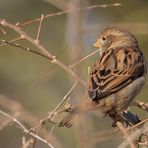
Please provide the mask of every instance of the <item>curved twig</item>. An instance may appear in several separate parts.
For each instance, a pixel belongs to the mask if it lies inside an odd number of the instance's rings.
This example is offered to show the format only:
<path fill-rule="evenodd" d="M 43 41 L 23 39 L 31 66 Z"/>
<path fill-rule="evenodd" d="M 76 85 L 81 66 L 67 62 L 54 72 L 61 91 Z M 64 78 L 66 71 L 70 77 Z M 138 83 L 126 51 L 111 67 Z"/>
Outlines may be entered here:
<path fill-rule="evenodd" d="M 56 58 L 56 56 L 52 55 L 43 45 L 35 41 L 35 39 L 34 39 L 24 32 L 21 28 L 16 25 L 14 25 L 4 20 L 6 19 L 0 19 L 0 24 L 11 29 L 15 31 L 21 35 L 21 37 L 25 39 L 31 43 L 37 48 L 41 51 L 41 56 L 42 54 L 44 58 L 46 56 L 51 62 L 52 63 L 56 64 L 57 65 L 69 73 L 80 83 L 86 87 L 86 85 L 85 81 L 80 78 L 75 72 L 66 65 Z"/>

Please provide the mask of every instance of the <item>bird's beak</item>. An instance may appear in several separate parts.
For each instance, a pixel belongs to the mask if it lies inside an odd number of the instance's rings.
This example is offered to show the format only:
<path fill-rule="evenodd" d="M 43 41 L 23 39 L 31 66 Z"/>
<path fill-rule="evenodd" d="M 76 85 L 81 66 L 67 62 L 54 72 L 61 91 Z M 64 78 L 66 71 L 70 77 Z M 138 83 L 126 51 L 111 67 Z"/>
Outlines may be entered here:
<path fill-rule="evenodd" d="M 97 40 L 93 45 L 94 47 L 99 48 L 101 47 L 101 44 L 99 40 Z"/>

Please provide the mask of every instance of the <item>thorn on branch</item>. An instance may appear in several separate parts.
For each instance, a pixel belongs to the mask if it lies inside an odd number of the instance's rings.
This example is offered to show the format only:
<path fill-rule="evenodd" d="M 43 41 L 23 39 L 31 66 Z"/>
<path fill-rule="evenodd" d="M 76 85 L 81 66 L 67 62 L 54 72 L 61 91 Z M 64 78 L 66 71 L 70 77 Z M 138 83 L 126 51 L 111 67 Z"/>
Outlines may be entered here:
<path fill-rule="evenodd" d="M 56 60 L 56 56 L 52 56 L 51 64 L 52 63 L 56 63 L 57 59 Z"/>
<path fill-rule="evenodd" d="M 40 42 L 40 40 L 36 39 L 34 41 L 35 44 L 39 44 Z"/>
<path fill-rule="evenodd" d="M 15 25 L 18 27 L 19 27 L 20 23 L 18 21 Z"/>

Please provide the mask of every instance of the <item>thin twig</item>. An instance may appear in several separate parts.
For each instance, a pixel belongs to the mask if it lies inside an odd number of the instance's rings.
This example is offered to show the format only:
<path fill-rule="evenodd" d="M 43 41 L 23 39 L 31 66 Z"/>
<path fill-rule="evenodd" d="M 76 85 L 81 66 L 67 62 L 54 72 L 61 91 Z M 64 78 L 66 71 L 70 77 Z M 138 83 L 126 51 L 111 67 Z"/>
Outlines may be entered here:
<path fill-rule="evenodd" d="M 39 116 L 36 116 L 31 112 L 27 110 L 24 107 L 21 103 L 12 98 L 9 98 L 1 94 L 0 95 L 0 104 L 1 108 L 5 109 L 10 112 L 13 117 L 17 118 L 19 115 L 19 119 L 23 122 L 27 123 L 27 125 L 32 126 L 30 127 L 34 126 L 35 123 L 39 122 L 40 118 Z M 50 142 L 55 146 L 59 148 L 64 148 L 64 147 L 60 140 L 53 134 L 50 138 Z M 6 127 L 11 121 L 12 124 L 12 120 L 9 118 L 7 119 L 6 120 L 6 121 L 9 120 L 9 123 L 5 123 L 5 125 L 3 125 L 3 127 L 0 126 L 1 131 L 2 129 L 2 128 Z M 42 132 L 40 134 L 41 137 L 44 136 L 44 132 L 46 132 L 46 129 L 42 129 Z M 16 123 L 14 123 L 15 125 L 16 127 Z M 31 132 L 35 132 L 33 131 L 31 131 Z M 30 128 L 29 130 L 30 132 Z"/>
<path fill-rule="evenodd" d="M 123 134 L 126 138 L 126 139 L 130 145 L 131 148 L 136 148 L 136 146 L 135 145 L 129 137 L 130 136 L 128 132 L 127 133 L 127 129 L 125 129 L 122 123 L 118 121 L 117 124 L 118 127 Z"/>
<path fill-rule="evenodd" d="M 40 20 L 39 27 L 38 26 L 37 36 L 35 40 L 36 43 L 39 43 L 39 38 L 42 24 L 44 16 L 42 13 Z"/>
<path fill-rule="evenodd" d="M 64 96 L 62 100 L 57 106 L 50 114 L 48 117 L 48 118 L 52 120 L 54 117 L 54 115 L 56 112 L 63 104 L 67 99 L 68 97 L 76 86 L 77 86 L 77 82 L 75 82 L 75 83 L 65 96 Z"/>
<path fill-rule="evenodd" d="M 97 50 L 93 52 L 80 60 L 75 63 L 71 65 L 68 66 L 73 69 L 73 68 L 88 58 L 94 55 L 100 51 L 98 50 Z"/>
<path fill-rule="evenodd" d="M 0 26 L 0 31 L 4 34 L 2 35 L 6 35 L 6 31 L 1 27 Z"/>
<path fill-rule="evenodd" d="M 55 116 L 56 115 L 57 115 L 62 112 L 68 110 L 64 108 L 65 109 L 58 110 L 63 104 L 67 99 L 68 97 L 77 85 L 77 83 L 78 85 L 77 80 L 72 87 L 68 92 L 63 98 L 61 102 L 56 106 L 54 110 L 50 112 L 48 116 L 41 120 L 35 127 L 30 130 L 33 131 L 38 128 L 45 125 L 48 121 L 49 122 L 53 124 L 55 124 L 55 122 L 53 122 L 53 120 Z"/>
<path fill-rule="evenodd" d="M 138 127 L 147 122 L 148 122 L 148 118 L 145 119 L 139 123 L 138 123 L 130 128 L 130 130 L 134 129 Z"/>
<path fill-rule="evenodd" d="M 54 146 L 47 141 L 42 138 L 39 136 L 35 134 L 30 131 L 18 120 L 12 116 L 5 112 L 1 110 L 0 109 L 0 114 L 1 114 L 10 119 L 18 125 L 19 125 L 19 126 L 23 131 L 25 134 L 28 134 L 41 141 L 46 144 L 51 148 L 54 148 Z"/>
<path fill-rule="evenodd" d="M 142 102 L 137 100 L 133 102 L 133 105 L 139 107 L 139 108 L 144 110 L 148 112 L 148 103 Z"/>
<path fill-rule="evenodd" d="M 21 29 L 21 28 L 17 26 L 7 22 L 3 19 L 0 19 L 0 24 L 6 27 L 10 28 L 15 31 L 19 33 L 22 37 L 31 43 L 43 53 L 41 54 L 43 57 L 47 57 L 51 62 L 52 63 L 56 64 L 57 65 L 69 73 L 80 83 L 86 87 L 86 83 L 72 70 L 66 65 L 60 61 L 47 50 L 49 49 L 47 49 L 42 45 L 38 43 L 35 42 L 34 39 L 27 34 L 22 30 Z"/>
<path fill-rule="evenodd" d="M 18 41 L 24 39 L 21 37 L 17 37 L 17 38 L 10 40 L 9 43 L 13 43 L 13 42 Z M 0 43 L 0 47 L 7 45 L 8 43 L 2 43 L 1 45 Z M 1 42 L 4 41 L 6 40 L 1 40 Z"/>
<path fill-rule="evenodd" d="M 146 141 L 144 142 L 139 142 L 136 144 L 143 146 L 148 146 L 148 142 Z"/>
<path fill-rule="evenodd" d="M 109 4 L 95 5 L 88 6 L 83 8 L 79 8 L 71 10 L 61 11 L 54 13 L 48 14 L 43 17 L 44 19 L 49 17 L 58 16 L 65 14 L 70 13 L 77 11 L 90 10 L 94 9 L 95 8 L 101 8 L 112 7 L 113 6 L 114 7 L 123 5 L 120 3 L 112 3 L 114 4 Z M 40 18 L 35 18 L 37 19 L 30 20 L 21 24 L 18 25 L 21 27 L 22 27 L 26 26 L 35 22 L 39 22 L 40 20 Z"/>
<path fill-rule="evenodd" d="M 19 44 L 15 44 L 8 41 L 2 40 L 0 40 L 1 43 L 9 45 L 16 47 L 17 47 L 26 51 L 28 51 L 32 53 L 36 54 L 47 59 L 50 59 L 45 55 L 44 55 L 41 53 L 37 51 L 31 49 L 27 47 L 25 47 Z"/>
<path fill-rule="evenodd" d="M 22 144 L 21 148 L 27 148 L 31 147 L 31 146 L 33 143 L 33 139 L 31 138 L 28 140 L 26 140 L 26 139 L 23 135 L 22 140 Z"/>
<path fill-rule="evenodd" d="M 129 138 L 132 140 L 134 140 L 137 136 L 142 134 L 143 132 L 147 133 L 146 132 L 148 133 L 148 126 L 146 126 L 144 130 L 143 127 L 138 129 L 132 134 L 131 134 Z M 120 144 L 118 148 L 127 148 L 128 144 L 129 144 L 127 140 L 125 141 L 124 142 Z"/>

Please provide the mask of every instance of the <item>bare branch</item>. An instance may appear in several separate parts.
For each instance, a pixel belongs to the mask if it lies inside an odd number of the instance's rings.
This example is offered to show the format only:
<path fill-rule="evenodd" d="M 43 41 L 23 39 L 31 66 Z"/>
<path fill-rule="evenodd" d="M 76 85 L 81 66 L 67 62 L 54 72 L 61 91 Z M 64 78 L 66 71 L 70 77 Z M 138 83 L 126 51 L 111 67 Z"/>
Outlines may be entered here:
<path fill-rule="evenodd" d="M 22 144 L 21 148 L 29 148 L 31 144 L 32 146 L 33 143 L 33 139 L 31 138 L 28 140 L 26 140 L 26 139 L 23 135 L 22 140 Z"/>
<path fill-rule="evenodd" d="M 144 110 L 148 112 L 148 103 L 137 101 L 139 100 L 137 100 L 133 102 L 133 105 L 139 107 L 139 108 Z"/>
<path fill-rule="evenodd" d="M 73 68 L 88 58 L 94 55 L 100 51 L 98 50 L 95 51 L 88 55 L 83 58 L 75 63 L 71 65 L 68 66 L 73 69 Z"/>
<path fill-rule="evenodd" d="M 109 4 L 95 5 L 88 6 L 83 8 L 79 8 L 71 10 L 61 11 L 54 13 L 48 14 L 44 16 L 44 19 L 50 17 L 63 15 L 69 13 L 75 12 L 76 11 L 91 10 L 95 8 L 100 8 L 113 7 L 120 6 L 123 4 L 119 3 L 112 3 L 114 4 Z M 35 22 L 39 22 L 40 20 L 40 18 L 37 18 L 23 23 L 18 25 L 21 27 L 22 27 L 26 26 Z"/>
<path fill-rule="evenodd" d="M 130 136 L 127 130 L 128 129 L 125 129 L 122 123 L 118 121 L 117 124 L 118 127 L 123 134 L 126 138 L 126 139 L 130 145 L 131 148 L 136 148 L 136 146 L 135 145 L 129 137 Z"/>
<path fill-rule="evenodd" d="M 38 29 L 37 34 L 37 36 L 35 40 L 36 43 L 39 43 L 39 39 L 41 28 L 44 16 L 42 13 L 41 17 Z"/>
<path fill-rule="evenodd" d="M 53 124 L 55 124 L 55 122 L 53 120 L 55 116 L 64 111 L 68 109 L 67 108 L 65 109 L 66 108 L 59 110 L 59 109 L 68 98 L 68 97 L 77 85 L 78 84 L 76 81 L 75 83 L 65 96 L 64 96 L 62 100 L 57 106 L 56 108 L 55 106 L 55 109 L 49 113 L 49 115 L 43 119 L 33 128 L 32 129 L 33 131 L 41 126 L 43 126 L 47 123 L 49 122 Z M 52 133 L 52 130 L 51 131 Z"/>
<path fill-rule="evenodd" d="M 51 148 L 54 148 L 54 146 L 47 141 L 42 138 L 38 135 L 35 134 L 30 131 L 18 120 L 12 116 L 1 110 L 0 109 L 0 114 L 1 114 L 10 119 L 18 125 L 19 125 L 19 126 L 23 131 L 25 134 L 28 134 L 32 136 L 40 141 L 41 141 L 46 144 Z"/>
<path fill-rule="evenodd" d="M 56 64 L 57 65 L 69 73 L 80 83 L 85 86 L 86 86 L 86 83 L 73 71 L 66 65 L 60 61 L 47 50 L 49 49 L 47 49 L 42 45 L 38 43 L 36 43 L 34 39 L 28 35 L 22 30 L 21 31 L 20 27 L 17 26 L 7 22 L 3 19 L 0 19 L 0 24 L 6 27 L 10 28 L 15 31 L 19 33 L 22 37 L 31 43 L 42 52 L 42 56 L 45 57 L 47 57 L 51 62 L 52 63 Z"/>
<path fill-rule="evenodd" d="M 23 46 L 19 44 L 15 44 L 4 40 L 0 40 L 0 42 L 8 45 L 13 45 L 11 46 L 17 47 L 26 51 L 28 51 L 32 53 L 36 54 L 47 59 L 50 59 L 45 55 L 44 55 L 39 52 L 26 47 L 23 47 Z"/>
<path fill-rule="evenodd" d="M 0 26 L 0 31 L 4 34 L 2 35 L 6 35 L 6 31 L 1 27 Z"/>
<path fill-rule="evenodd" d="M 65 96 L 64 96 L 62 100 L 53 111 L 49 114 L 48 118 L 50 118 L 52 120 L 54 117 L 56 113 L 56 112 L 63 104 L 67 99 L 68 97 L 76 86 L 77 86 L 77 82 L 75 82 L 75 83 Z"/>
<path fill-rule="evenodd" d="M 138 127 L 147 122 L 148 122 L 148 118 L 147 118 L 142 121 L 131 127 L 130 130 L 134 129 Z"/>
<path fill-rule="evenodd" d="M 11 112 L 11 116 L 16 117 L 14 118 L 19 118 L 21 121 L 27 123 L 30 127 L 34 126 L 35 123 L 39 122 L 41 118 L 40 117 L 35 115 L 31 112 L 27 110 L 26 109 L 21 103 L 17 101 L 13 98 L 9 98 L 5 96 L 0 94 L 0 106 L 6 110 L 10 112 Z M 54 144 L 53 145 L 59 148 L 64 148 L 63 144 L 60 141 L 53 133 L 51 137 L 49 134 L 50 138 L 49 136 L 50 141 Z M 9 118 L 5 120 L 1 118 L 0 125 L 0 130 L 7 126 L 10 122 L 11 122 L 13 121 Z M 47 130 L 42 128 L 42 133 L 39 134 L 43 137 L 44 137 Z"/>
<path fill-rule="evenodd" d="M 12 42 L 18 41 L 24 39 L 21 37 L 17 37 L 17 38 L 10 40 L 9 43 L 14 43 Z M 8 43 L 9 42 L 0 44 L 0 47 L 4 46 L 8 44 Z M 5 42 L 5 40 L 1 40 L 0 42 Z"/>
<path fill-rule="evenodd" d="M 148 133 L 148 125 L 146 124 L 143 129 L 143 127 L 142 127 L 138 129 L 132 134 L 131 134 L 129 138 L 132 140 L 133 140 L 139 135 L 141 135 L 145 133 Z M 127 140 L 125 141 L 119 145 L 119 148 L 127 148 L 128 144 L 129 144 Z M 146 142 L 147 142 L 147 141 L 146 140 Z"/>

